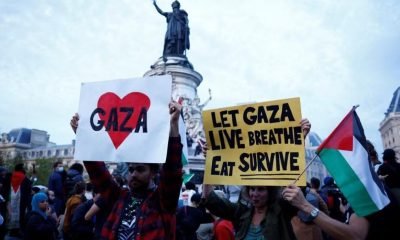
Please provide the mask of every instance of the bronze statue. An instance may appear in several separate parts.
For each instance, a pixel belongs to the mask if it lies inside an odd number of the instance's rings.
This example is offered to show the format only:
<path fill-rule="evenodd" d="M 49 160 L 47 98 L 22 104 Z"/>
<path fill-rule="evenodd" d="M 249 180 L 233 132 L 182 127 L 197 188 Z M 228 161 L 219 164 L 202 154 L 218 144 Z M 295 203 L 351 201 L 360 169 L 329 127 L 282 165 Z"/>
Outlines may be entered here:
<path fill-rule="evenodd" d="M 172 7 L 173 11 L 171 12 L 164 12 L 160 9 L 156 3 L 156 0 L 153 0 L 153 3 L 157 11 L 162 15 L 166 17 L 167 23 L 167 29 L 165 37 L 164 47 L 163 54 L 164 57 L 168 55 L 185 55 L 185 51 L 190 48 L 189 37 L 188 15 L 185 11 L 180 9 L 180 3 L 176 0 L 172 3 Z"/>

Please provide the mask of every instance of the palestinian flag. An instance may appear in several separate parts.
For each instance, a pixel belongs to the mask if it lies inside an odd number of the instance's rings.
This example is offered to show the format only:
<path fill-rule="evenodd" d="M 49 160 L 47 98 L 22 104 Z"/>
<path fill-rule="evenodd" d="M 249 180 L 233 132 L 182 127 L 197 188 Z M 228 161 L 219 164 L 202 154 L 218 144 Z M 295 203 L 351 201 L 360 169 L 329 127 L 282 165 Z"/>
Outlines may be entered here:
<path fill-rule="evenodd" d="M 184 166 L 188 165 L 188 147 L 186 135 L 186 127 L 183 118 L 182 114 L 179 120 L 179 131 L 181 138 L 181 142 L 183 146 L 182 150 L 182 154 L 181 159 L 183 167 Z"/>
<path fill-rule="evenodd" d="M 367 150 L 366 139 L 363 128 L 354 108 L 353 108 L 323 143 L 317 148 L 317 153 L 325 166 L 334 179 L 337 185 L 350 204 L 358 216 L 366 216 L 383 208 L 390 202 L 384 189 L 382 182 L 378 178 L 370 162 Z"/>

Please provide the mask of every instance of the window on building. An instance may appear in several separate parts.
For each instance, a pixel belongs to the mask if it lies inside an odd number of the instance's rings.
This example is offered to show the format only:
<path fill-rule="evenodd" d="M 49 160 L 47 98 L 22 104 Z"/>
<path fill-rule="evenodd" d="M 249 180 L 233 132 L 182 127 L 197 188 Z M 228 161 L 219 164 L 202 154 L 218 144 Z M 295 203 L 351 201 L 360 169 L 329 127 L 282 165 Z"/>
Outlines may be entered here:
<path fill-rule="evenodd" d="M 57 158 L 60 154 L 60 150 L 56 150 L 55 156 L 57 156 Z"/>
<path fill-rule="evenodd" d="M 47 157 L 50 157 L 51 155 L 51 150 L 48 150 L 47 153 Z"/>
<path fill-rule="evenodd" d="M 68 149 L 64 149 L 64 156 L 67 156 L 68 154 Z"/>

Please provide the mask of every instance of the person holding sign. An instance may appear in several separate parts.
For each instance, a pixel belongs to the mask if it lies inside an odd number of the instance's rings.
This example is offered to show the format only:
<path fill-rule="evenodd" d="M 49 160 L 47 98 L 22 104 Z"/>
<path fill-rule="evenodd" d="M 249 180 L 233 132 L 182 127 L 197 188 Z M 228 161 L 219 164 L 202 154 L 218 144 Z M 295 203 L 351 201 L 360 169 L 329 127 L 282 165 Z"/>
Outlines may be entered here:
<path fill-rule="evenodd" d="M 177 206 L 179 194 L 182 183 L 182 165 L 181 161 L 182 151 L 182 146 L 179 133 L 178 123 L 182 106 L 174 101 L 169 104 L 170 118 L 170 130 L 167 156 L 166 161 L 161 167 L 159 185 L 155 185 L 153 179 L 158 173 L 159 165 L 152 163 L 129 163 L 129 173 L 127 178 L 129 189 L 120 188 L 114 180 L 103 162 L 99 162 L 85 161 L 84 164 L 93 185 L 100 193 L 103 200 L 99 207 L 108 211 L 108 216 L 103 226 L 101 233 L 101 239 L 175 239 L 175 214 Z M 79 116 L 76 114 L 71 121 L 71 125 L 75 133 L 78 126 Z"/>
<path fill-rule="evenodd" d="M 400 207 L 395 198 L 390 192 L 387 192 L 390 202 L 387 206 L 377 212 L 368 215 L 363 217 L 357 215 L 352 208 L 349 212 L 349 216 L 345 223 L 338 220 L 328 215 L 323 211 L 316 211 L 314 206 L 309 202 L 306 199 L 301 189 L 293 184 L 291 184 L 283 190 L 282 197 L 288 201 L 289 203 L 310 216 L 310 220 L 318 226 L 328 235 L 333 239 L 366 239 L 370 240 L 375 239 L 398 239 L 397 234 L 398 236 L 398 217 L 400 213 Z M 370 143 L 369 149 L 367 149 L 369 157 L 373 156 L 375 151 L 374 146 Z"/>
<path fill-rule="evenodd" d="M 256 239 L 283 240 L 296 239 L 290 221 L 293 216 L 297 213 L 297 209 L 292 206 L 280 197 L 280 187 L 274 186 L 246 186 L 243 192 L 244 196 L 250 204 L 245 203 L 241 201 L 233 203 L 226 199 L 222 199 L 213 191 L 210 185 L 203 184 L 203 203 L 208 210 L 214 215 L 233 222 L 236 233 L 235 239 Z M 311 125 L 308 119 L 303 119 L 300 124 L 305 138 L 310 131 Z M 204 146 L 204 154 L 207 150 L 207 146 Z"/>

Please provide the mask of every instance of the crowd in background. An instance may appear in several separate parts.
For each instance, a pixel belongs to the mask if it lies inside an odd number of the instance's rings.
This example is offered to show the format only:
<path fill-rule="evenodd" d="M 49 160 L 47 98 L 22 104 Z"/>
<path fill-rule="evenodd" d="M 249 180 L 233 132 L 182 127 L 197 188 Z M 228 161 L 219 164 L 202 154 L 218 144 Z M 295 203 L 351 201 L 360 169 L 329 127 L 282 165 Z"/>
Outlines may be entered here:
<path fill-rule="evenodd" d="M 84 181 L 83 174 L 85 170 L 83 165 L 79 163 L 72 164 L 68 169 L 60 162 L 54 162 L 53 170 L 49 177 L 47 186 L 32 186 L 32 182 L 26 174 L 23 163 L 15 165 L 13 171 L 9 172 L 6 168 L 0 168 L 0 239 L 100 239 L 101 228 L 104 223 L 106 217 L 95 203 L 100 198 L 90 181 Z M 202 201 L 202 187 L 189 181 L 183 184 L 177 206 L 176 239 L 181 240 L 191 239 L 196 240 L 217 239 L 236 239 L 240 226 L 234 226 L 234 222 L 218 216 L 226 216 L 218 211 L 212 213 Z M 353 211 L 332 177 L 327 176 L 322 182 L 313 176 L 307 186 L 301 189 L 307 201 L 333 219 L 348 224 Z M 387 189 L 390 193 L 392 203 L 399 205 L 400 175 L 400 164 L 396 162 L 395 152 L 391 149 L 387 149 L 383 154 L 383 162 L 379 161 L 376 151 L 372 150 L 370 159 L 380 179 L 384 182 Z M 301 210 L 293 210 L 290 222 L 294 234 L 293 239 L 312 239 L 319 240 L 334 239 L 310 219 Z M 128 189 L 126 178 L 128 173 L 128 164 L 120 163 L 112 176 L 115 182 L 122 188 Z M 242 191 L 237 201 L 248 206 L 254 204 L 248 195 L 252 191 L 248 189 Z M 229 201 L 223 186 L 215 186 L 214 191 L 219 198 Z M 396 219 L 386 219 L 387 220 L 396 221 Z M 214 206 L 219 206 L 216 202 Z"/>

